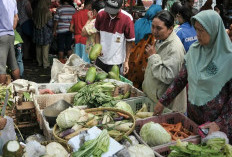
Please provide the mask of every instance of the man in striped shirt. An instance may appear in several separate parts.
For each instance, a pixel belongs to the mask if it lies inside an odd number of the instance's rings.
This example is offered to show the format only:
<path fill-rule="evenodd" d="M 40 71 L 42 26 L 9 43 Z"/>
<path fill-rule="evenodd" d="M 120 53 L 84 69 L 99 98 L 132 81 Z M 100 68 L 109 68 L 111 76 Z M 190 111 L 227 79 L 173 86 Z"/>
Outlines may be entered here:
<path fill-rule="evenodd" d="M 76 10 L 75 9 L 72 5 L 72 0 L 61 0 L 61 6 L 58 8 L 54 17 L 54 25 L 53 34 L 56 35 L 57 35 L 58 43 L 58 56 L 59 60 L 63 63 L 65 62 L 64 57 L 64 52 L 68 52 L 67 53 L 68 58 L 72 53 L 71 49 L 72 39 L 72 34 L 69 30 L 70 24 L 72 17 Z"/>

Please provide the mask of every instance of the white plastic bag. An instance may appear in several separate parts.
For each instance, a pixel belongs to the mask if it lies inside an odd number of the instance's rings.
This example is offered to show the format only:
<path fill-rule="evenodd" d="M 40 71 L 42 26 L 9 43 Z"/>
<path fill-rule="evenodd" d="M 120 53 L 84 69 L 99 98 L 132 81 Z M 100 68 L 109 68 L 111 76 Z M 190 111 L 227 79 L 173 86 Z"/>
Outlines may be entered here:
<path fill-rule="evenodd" d="M 11 117 L 5 116 L 4 118 L 8 119 L 7 120 L 7 122 L 3 130 L 0 131 L 0 155 L 2 155 L 2 149 L 5 143 L 11 140 L 16 140 L 16 134 L 15 132 L 13 119 Z"/>

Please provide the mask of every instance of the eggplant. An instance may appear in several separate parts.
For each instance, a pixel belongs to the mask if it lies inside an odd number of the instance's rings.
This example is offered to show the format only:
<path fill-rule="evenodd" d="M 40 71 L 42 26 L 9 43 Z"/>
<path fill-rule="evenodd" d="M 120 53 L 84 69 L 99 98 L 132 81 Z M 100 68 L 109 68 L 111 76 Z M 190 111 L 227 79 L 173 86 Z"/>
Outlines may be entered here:
<path fill-rule="evenodd" d="M 63 131 L 59 134 L 60 139 L 61 138 L 62 138 L 76 131 L 73 129 L 68 129 Z"/>
<path fill-rule="evenodd" d="M 124 117 L 122 116 L 118 117 L 114 117 L 113 120 L 115 121 L 119 121 L 123 120 Z"/>

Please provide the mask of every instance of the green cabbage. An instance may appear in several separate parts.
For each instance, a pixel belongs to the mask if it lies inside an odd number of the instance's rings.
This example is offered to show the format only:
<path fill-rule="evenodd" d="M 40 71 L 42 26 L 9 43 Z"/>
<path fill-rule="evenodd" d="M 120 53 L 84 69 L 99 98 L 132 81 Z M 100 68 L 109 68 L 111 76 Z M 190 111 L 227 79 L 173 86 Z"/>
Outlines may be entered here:
<path fill-rule="evenodd" d="M 171 136 L 160 124 L 152 122 L 150 122 L 148 123 L 143 125 L 140 131 L 140 135 L 143 140 L 150 146 L 155 146 L 163 144 L 170 142 L 171 142 Z"/>
<path fill-rule="evenodd" d="M 130 157 L 155 157 L 153 150 L 149 147 L 141 144 L 136 144 L 138 145 L 130 146 L 128 149 L 128 151 L 130 155 Z"/>
<path fill-rule="evenodd" d="M 115 107 L 118 109 L 124 110 L 124 111 L 128 112 L 133 115 L 134 114 L 132 109 L 130 105 L 123 101 L 119 101 L 116 105 Z"/>
<path fill-rule="evenodd" d="M 77 122 L 78 122 L 79 119 L 82 115 L 80 110 L 76 108 L 69 108 L 61 112 L 58 116 L 56 120 L 58 126 L 62 129 L 70 128 Z"/>

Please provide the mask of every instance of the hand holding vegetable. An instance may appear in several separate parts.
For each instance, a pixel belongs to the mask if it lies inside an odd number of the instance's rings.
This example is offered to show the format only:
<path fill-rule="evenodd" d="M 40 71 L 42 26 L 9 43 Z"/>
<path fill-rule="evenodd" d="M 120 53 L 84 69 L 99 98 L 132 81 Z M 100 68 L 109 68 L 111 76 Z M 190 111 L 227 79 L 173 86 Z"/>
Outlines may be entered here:
<path fill-rule="evenodd" d="M 209 133 L 207 134 L 211 134 L 212 133 L 220 130 L 219 126 L 214 122 L 210 122 L 212 123 L 209 123 L 201 127 L 202 128 L 208 128 L 209 129 Z"/>
<path fill-rule="evenodd" d="M 154 108 L 154 114 L 155 116 L 160 115 L 163 111 L 164 107 L 159 101 Z"/>

